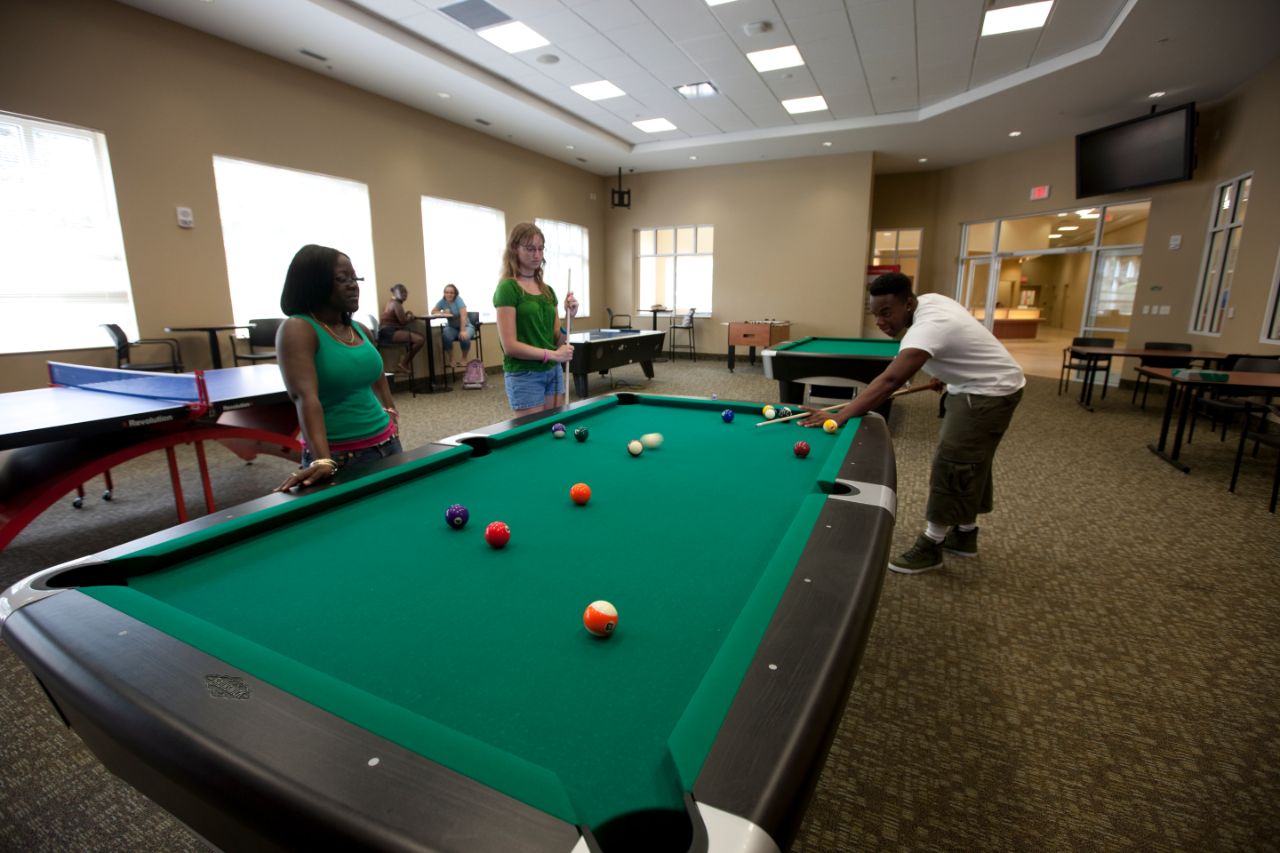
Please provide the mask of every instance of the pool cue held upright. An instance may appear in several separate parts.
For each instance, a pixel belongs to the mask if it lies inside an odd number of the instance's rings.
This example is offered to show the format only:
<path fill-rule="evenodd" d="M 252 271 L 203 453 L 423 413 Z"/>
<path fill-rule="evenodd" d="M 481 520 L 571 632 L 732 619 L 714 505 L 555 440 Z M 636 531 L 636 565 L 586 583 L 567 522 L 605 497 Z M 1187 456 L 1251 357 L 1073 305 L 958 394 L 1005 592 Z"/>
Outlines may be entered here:
<path fill-rule="evenodd" d="M 931 383 L 925 383 L 920 385 L 901 388 L 889 395 L 888 400 L 929 389 L 934 387 Z M 757 427 L 772 424 L 786 422 L 809 416 L 812 412 L 806 411 L 786 417 L 755 423 Z M 823 412 L 835 412 L 847 405 L 847 403 L 840 403 L 817 410 Z"/>
<path fill-rule="evenodd" d="M 570 385 L 570 371 L 571 361 L 564 364 L 565 396 L 565 405 L 567 406 L 571 399 L 569 391 Z M 566 326 L 565 343 L 570 343 L 569 338 L 572 331 L 572 314 L 566 305 L 565 309 L 566 315 Z M 566 297 L 566 302 L 571 293 L 572 270 L 567 270 Z"/>

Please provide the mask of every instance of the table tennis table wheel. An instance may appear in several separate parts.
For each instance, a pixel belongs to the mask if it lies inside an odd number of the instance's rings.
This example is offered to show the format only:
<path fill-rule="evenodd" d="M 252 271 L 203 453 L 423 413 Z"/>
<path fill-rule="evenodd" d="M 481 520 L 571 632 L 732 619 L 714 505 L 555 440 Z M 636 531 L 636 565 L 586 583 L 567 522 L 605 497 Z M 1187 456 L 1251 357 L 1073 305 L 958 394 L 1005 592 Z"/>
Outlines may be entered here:
<path fill-rule="evenodd" d="M 73 500 L 73 507 L 80 510 L 83 506 L 83 496 L 79 496 Z"/>
<path fill-rule="evenodd" d="M 102 500 L 107 501 L 111 501 L 113 496 L 112 490 L 108 489 L 103 492 Z"/>

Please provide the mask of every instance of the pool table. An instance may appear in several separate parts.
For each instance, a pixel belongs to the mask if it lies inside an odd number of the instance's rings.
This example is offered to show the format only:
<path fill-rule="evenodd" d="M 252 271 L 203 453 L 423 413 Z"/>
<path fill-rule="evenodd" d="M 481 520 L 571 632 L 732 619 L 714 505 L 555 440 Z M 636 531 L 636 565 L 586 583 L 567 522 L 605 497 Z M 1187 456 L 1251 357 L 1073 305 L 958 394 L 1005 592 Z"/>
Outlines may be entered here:
<path fill-rule="evenodd" d="M 898 354 L 900 342 L 890 339 L 866 339 L 810 336 L 786 342 L 765 350 L 762 354 L 766 378 L 779 381 L 779 393 L 782 403 L 802 403 L 805 380 L 814 377 L 835 377 L 868 383 L 877 377 Z M 886 419 L 889 415 L 891 401 L 886 401 L 878 410 Z"/>
<path fill-rule="evenodd" d="M 698 850 L 775 851 L 786 847 L 795 830 L 845 705 L 874 617 L 894 525 L 896 468 L 885 422 L 873 414 L 830 434 L 789 424 L 759 426 L 759 404 L 633 394 L 613 394 L 472 431 L 359 469 L 342 470 L 334 483 L 296 495 L 274 495 L 33 575 L 0 597 L 1 636 L 36 675 L 61 715 L 106 765 L 214 844 L 229 849 L 332 847 L 485 851 Z M 597 598 L 618 608 L 619 627 L 605 640 L 583 630 L 583 610 Z M 483 530 L 494 519 L 509 523 L 513 538 L 501 551 L 486 545 Z M 626 442 L 651 431 L 666 436 L 661 446 L 632 457 Z M 459 530 L 445 524 L 445 509 L 456 502 L 468 507 L 471 521 Z M 569 501 L 569 488 L 581 480 L 594 491 L 585 507 Z M 813 447 L 807 459 L 792 452 L 801 437 Z M 565 422 L 570 437 L 554 439 L 549 426 Z"/>

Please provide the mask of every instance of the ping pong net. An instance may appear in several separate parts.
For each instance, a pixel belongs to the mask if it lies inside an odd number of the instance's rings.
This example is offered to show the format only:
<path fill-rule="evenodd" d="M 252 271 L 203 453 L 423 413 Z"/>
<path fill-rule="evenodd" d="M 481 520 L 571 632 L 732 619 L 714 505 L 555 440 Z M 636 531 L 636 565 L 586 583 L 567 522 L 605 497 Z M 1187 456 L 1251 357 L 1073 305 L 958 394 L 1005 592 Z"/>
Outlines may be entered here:
<path fill-rule="evenodd" d="M 203 371 L 177 374 L 133 371 L 54 362 L 48 362 L 49 385 L 76 388 L 81 390 L 185 404 L 197 417 L 203 415 L 211 405 Z"/>

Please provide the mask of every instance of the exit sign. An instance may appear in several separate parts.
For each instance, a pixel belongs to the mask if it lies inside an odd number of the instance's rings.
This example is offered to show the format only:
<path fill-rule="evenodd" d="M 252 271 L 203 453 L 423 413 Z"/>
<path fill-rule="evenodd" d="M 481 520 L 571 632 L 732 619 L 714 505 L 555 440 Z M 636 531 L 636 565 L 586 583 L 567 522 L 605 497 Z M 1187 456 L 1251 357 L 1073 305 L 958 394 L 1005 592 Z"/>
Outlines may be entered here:
<path fill-rule="evenodd" d="M 1032 187 L 1030 191 L 1030 200 L 1045 200 L 1049 198 L 1051 186 L 1046 184 Z"/>

